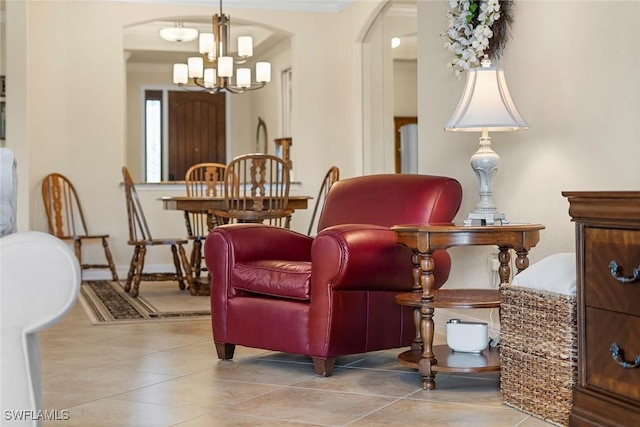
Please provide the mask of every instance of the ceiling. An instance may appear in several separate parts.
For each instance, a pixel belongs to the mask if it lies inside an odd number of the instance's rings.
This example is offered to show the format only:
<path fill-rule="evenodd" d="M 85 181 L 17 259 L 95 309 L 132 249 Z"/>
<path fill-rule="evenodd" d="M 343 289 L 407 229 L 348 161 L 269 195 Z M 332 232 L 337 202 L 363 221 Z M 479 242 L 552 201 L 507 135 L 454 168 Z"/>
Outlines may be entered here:
<path fill-rule="evenodd" d="M 124 33 L 124 43 L 128 64 L 172 64 L 178 62 L 186 62 L 186 58 L 198 52 L 198 39 L 191 42 L 169 42 L 160 38 L 159 33 L 162 28 L 175 26 L 176 22 L 168 18 L 164 20 L 153 21 L 125 28 Z M 224 0 L 223 11 L 225 6 L 277 9 L 314 11 L 320 13 L 336 13 L 351 4 L 354 0 L 299 0 L 291 1 L 269 0 Z M 248 35 L 253 36 L 254 48 L 254 57 L 258 58 L 272 47 L 286 39 L 288 35 L 266 27 L 246 23 L 231 17 L 231 51 L 235 53 L 237 36 Z M 396 26 L 389 32 L 389 37 L 400 37 L 402 41 L 401 46 L 393 50 L 394 59 L 416 59 L 416 26 L 415 21 L 412 25 Z M 416 1 L 394 0 L 385 15 L 396 18 L 411 18 L 415 20 L 416 15 Z M 212 16 L 187 16 L 179 19 L 185 27 L 195 28 L 200 32 L 212 32 Z M 212 0 L 182 0 L 180 4 L 195 4 L 211 6 Z M 139 2 L 158 3 L 176 3 L 176 0 L 134 0 Z M 220 7 L 212 7 L 211 14 L 218 13 Z"/>
<path fill-rule="evenodd" d="M 186 62 L 187 57 L 198 52 L 198 40 L 187 42 L 171 42 L 161 39 L 159 35 L 161 29 L 167 27 L 174 27 L 177 22 L 168 20 L 149 22 L 124 29 L 124 41 L 125 51 L 129 54 L 128 63 L 151 63 L 160 64 L 180 62 Z M 254 25 L 248 25 L 237 22 L 232 19 L 230 29 L 231 51 L 235 52 L 237 48 L 237 37 L 245 35 L 252 36 L 254 45 L 254 56 L 259 58 L 260 54 L 286 38 L 284 34 L 262 27 Z M 196 28 L 200 33 L 212 31 L 211 17 L 184 17 L 181 21 L 185 27 Z"/>

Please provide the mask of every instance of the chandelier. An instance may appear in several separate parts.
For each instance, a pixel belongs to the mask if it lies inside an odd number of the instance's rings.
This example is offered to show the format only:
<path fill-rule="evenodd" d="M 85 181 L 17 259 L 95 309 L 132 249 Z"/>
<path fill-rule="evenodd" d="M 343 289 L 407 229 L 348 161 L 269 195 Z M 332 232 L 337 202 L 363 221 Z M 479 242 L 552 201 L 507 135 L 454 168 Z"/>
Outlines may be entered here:
<path fill-rule="evenodd" d="M 199 51 L 202 56 L 189 57 L 186 63 L 173 64 L 173 83 L 181 86 L 193 84 L 211 93 L 226 91 L 237 94 L 264 87 L 271 79 L 271 64 L 267 62 L 257 62 L 255 66 L 255 83 L 252 83 L 252 68 L 242 67 L 236 69 L 234 79 L 234 64 L 245 64 L 253 54 L 253 41 L 251 36 L 242 36 L 238 38 L 237 56 L 231 56 L 229 50 L 230 18 L 222 13 L 222 0 L 220 0 L 220 13 L 213 15 L 213 33 L 199 33 Z"/>

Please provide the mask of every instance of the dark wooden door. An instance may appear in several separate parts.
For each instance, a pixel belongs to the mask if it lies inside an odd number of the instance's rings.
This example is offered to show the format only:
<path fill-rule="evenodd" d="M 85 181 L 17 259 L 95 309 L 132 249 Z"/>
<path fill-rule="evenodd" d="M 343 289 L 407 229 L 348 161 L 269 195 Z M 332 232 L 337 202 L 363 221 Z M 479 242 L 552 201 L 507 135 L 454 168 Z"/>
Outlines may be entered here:
<path fill-rule="evenodd" d="M 169 173 L 169 181 L 180 181 L 184 179 L 187 169 L 194 164 L 204 162 L 226 163 L 225 93 L 211 94 L 204 92 L 191 92 L 169 91 L 169 139 L 168 143 Z"/>

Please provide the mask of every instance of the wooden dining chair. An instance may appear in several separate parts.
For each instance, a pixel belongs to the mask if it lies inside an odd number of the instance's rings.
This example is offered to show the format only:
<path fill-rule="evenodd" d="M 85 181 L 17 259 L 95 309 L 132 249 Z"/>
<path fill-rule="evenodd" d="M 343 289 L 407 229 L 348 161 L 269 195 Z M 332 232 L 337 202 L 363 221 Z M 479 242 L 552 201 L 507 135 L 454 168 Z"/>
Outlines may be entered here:
<path fill-rule="evenodd" d="M 128 220 L 129 236 L 128 244 L 135 247 L 131 261 L 124 290 L 136 299 L 139 293 L 139 286 L 141 281 L 161 281 L 174 280 L 178 282 L 180 289 L 185 290 L 185 281 L 193 295 L 191 287 L 191 279 L 192 271 L 183 245 L 188 243 L 187 239 L 173 238 L 153 238 L 144 215 L 141 203 L 128 169 L 123 166 L 122 171 L 124 182 Z M 148 246 L 170 246 L 175 267 L 175 272 L 144 272 L 144 261 Z"/>
<path fill-rule="evenodd" d="M 192 166 L 188 169 L 185 176 L 186 192 L 187 197 L 222 197 L 223 193 L 223 184 L 226 165 L 219 163 L 200 163 Z M 192 250 L 190 256 L 191 267 L 195 278 L 199 278 L 204 268 L 202 249 L 202 243 L 208 234 L 209 230 L 216 225 L 215 216 L 213 212 L 203 211 L 185 211 L 184 213 L 187 230 L 188 239 L 193 242 Z"/>
<path fill-rule="evenodd" d="M 268 154 L 254 153 L 239 156 L 233 159 L 227 166 L 224 177 L 224 189 L 225 209 L 214 211 L 220 223 L 265 223 L 289 229 L 292 210 L 287 208 L 290 185 L 290 176 L 289 169 L 285 161 L 278 157 Z"/>
<path fill-rule="evenodd" d="M 319 190 L 307 233 L 307 235 L 311 235 L 313 228 L 316 223 L 317 216 L 321 210 L 329 190 L 334 183 L 339 180 L 339 168 L 336 166 L 331 166 L 325 175 L 320 187 Z"/>
<path fill-rule="evenodd" d="M 109 269 L 113 280 L 117 281 L 118 277 L 108 242 L 109 234 L 93 234 L 89 233 L 78 195 L 72 183 L 64 175 L 57 173 L 52 173 L 44 177 L 41 188 L 43 200 L 48 222 L 48 229 L 49 233 L 63 240 L 73 241 L 75 253 L 82 270 L 93 269 Z M 82 254 L 82 244 L 86 241 L 101 241 L 106 259 L 106 264 L 92 264 L 84 262 Z"/>

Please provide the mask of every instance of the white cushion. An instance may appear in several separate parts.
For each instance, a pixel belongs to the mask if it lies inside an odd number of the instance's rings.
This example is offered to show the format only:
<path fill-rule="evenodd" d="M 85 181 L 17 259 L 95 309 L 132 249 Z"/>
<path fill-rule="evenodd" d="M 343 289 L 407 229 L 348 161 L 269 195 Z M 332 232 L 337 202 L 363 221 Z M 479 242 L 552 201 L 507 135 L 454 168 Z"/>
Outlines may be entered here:
<path fill-rule="evenodd" d="M 516 286 L 521 286 L 566 295 L 574 295 L 576 292 L 576 257 L 575 253 L 559 253 L 547 257 L 531 265 L 526 269 L 514 277 L 512 284 Z"/>

